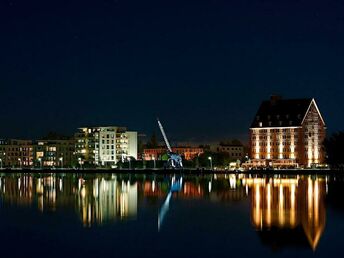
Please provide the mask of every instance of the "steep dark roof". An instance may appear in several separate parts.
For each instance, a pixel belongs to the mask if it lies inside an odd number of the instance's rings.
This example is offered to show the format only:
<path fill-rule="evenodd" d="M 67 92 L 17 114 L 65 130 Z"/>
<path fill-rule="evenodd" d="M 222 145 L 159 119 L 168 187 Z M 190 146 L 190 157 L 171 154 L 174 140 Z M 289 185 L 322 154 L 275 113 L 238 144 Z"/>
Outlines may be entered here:
<path fill-rule="evenodd" d="M 262 102 L 254 119 L 251 125 L 251 128 L 266 127 L 280 127 L 297 126 L 301 126 L 302 121 L 310 105 L 312 100 L 311 98 L 299 99 L 291 99 L 271 98 L 271 100 L 267 100 Z"/>

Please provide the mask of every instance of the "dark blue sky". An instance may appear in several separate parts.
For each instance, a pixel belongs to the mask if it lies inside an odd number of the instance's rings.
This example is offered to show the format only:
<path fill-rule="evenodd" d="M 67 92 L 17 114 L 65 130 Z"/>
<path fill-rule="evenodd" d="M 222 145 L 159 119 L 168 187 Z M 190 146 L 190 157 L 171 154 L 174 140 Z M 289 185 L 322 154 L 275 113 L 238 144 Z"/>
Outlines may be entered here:
<path fill-rule="evenodd" d="M 142 1 L 121 0 L 67 1 L 14 1 L 1 0 L 0 5 L 0 137 L 38 137 L 50 130 L 71 134 L 77 127 L 87 125 L 126 125 L 131 129 L 149 134 L 154 130 L 158 131 L 155 117 L 159 115 L 171 138 L 185 141 L 230 138 L 235 137 L 245 139 L 252 119 L 261 101 L 273 94 L 281 94 L 286 98 L 315 97 L 331 132 L 344 129 L 344 1 L 291 1 L 244 1 L 201 1 Z"/>

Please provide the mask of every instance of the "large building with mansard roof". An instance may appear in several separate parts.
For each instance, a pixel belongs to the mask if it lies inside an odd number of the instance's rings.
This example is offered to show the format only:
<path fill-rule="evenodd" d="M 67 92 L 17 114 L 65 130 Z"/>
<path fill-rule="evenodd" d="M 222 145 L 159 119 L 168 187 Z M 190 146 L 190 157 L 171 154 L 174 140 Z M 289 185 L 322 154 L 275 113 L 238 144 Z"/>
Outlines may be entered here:
<path fill-rule="evenodd" d="M 263 101 L 260 106 L 255 116 L 250 128 L 250 151 L 251 163 L 253 167 L 313 167 L 324 163 L 324 152 L 322 147 L 322 143 L 326 135 L 326 125 L 317 105 L 315 99 L 308 98 L 302 99 L 283 99 L 279 96 L 272 96 L 270 100 Z"/>

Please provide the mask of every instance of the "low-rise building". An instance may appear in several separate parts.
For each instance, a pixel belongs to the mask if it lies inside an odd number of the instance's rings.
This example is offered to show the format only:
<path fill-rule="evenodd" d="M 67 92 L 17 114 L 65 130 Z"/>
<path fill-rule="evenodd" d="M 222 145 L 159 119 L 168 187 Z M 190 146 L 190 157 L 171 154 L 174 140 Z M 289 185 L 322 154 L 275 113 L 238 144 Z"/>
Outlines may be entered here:
<path fill-rule="evenodd" d="M 221 142 L 220 144 L 212 145 L 210 147 L 211 152 L 224 153 L 228 156 L 231 161 L 242 160 L 245 156 L 246 155 L 244 147 L 239 141 L 234 141 L 230 142 Z"/>
<path fill-rule="evenodd" d="M 79 128 L 77 133 L 75 135 L 75 146 L 77 159 L 80 165 L 86 164 L 92 166 L 113 166 L 117 164 L 117 162 L 126 160 L 128 158 L 132 158 L 137 159 L 137 132 L 132 131 L 128 131 L 126 127 L 109 126 L 107 127 L 87 127 Z"/>
<path fill-rule="evenodd" d="M 64 168 L 69 167 L 73 167 L 76 165 L 75 146 L 75 139 L 69 139 L 67 140 L 39 140 L 35 142 L 34 147 L 34 154 L 35 166 L 48 167 L 62 167 Z"/>
<path fill-rule="evenodd" d="M 14 168 L 29 167 L 33 165 L 33 146 L 31 140 L 11 139 L 5 140 L 0 140 L 0 152 L 1 166 L 4 167 Z"/>
<path fill-rule="evenodd" d="M 200 155 L 204 153 L 204 152 L 203 148 L 195 147 L 176 147 L 172 148 L 173 152 L 183 156 L 185 160 L 191 160 Z M 157 160 L 161 159 L 162 155 L 166 154 L 167 152 L 166 147 L 160 147 L 156 148 L 148 148 L 144 149 L 144 160 L 153 160 L 153 159 Z"/>

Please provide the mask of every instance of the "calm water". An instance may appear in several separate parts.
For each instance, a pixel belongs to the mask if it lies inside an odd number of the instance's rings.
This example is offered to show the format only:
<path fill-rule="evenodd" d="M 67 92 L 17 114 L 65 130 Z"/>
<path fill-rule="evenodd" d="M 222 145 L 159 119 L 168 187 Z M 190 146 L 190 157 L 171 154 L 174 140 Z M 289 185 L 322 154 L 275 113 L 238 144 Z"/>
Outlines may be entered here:
<path fill-rule="evenodd" d="M 344 257 L 344 177 L 334 176 L 308 176 L 304 175 L 292 176 L 281 175 L 269 176 L 247 175 L 233 175 L 185 176 L 181 177 L 144 175 L 96 174 L 80 175 L 47 174 L 43 175 L 15 174 L 2 174 L 0 178 L 0 223 L 1 257 L 190 257 L 239 256 L 270 257 L 323 257 L 333 256 Z"/>

